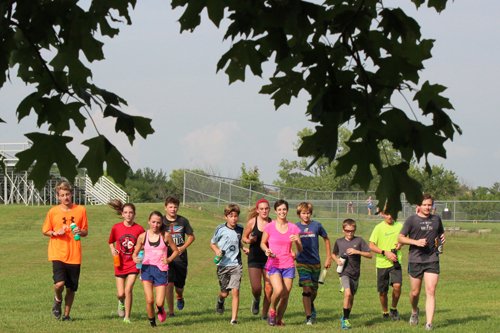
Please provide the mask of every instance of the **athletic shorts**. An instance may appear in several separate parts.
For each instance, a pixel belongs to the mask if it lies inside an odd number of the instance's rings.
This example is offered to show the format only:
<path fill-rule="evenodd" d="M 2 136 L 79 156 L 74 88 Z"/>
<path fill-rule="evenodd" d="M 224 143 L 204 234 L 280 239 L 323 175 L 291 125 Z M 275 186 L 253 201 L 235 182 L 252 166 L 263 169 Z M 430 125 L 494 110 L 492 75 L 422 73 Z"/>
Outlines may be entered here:
<path fill-rule="evenodd" d="M 248 268 L 254 268 L 263 269 L 265 268 L 266 262 L 262 263 L 256 262 L 248 262 Z"/>
<path fill-rule="evenodd" d="M 313 290 L 318 290 L 318 281 L 321 270 L 321 264 L 312 265 L 308 264 L 296 263 L 296 266 L 299 277 L 299 286 L 304 287 L 309 287 Z"/>
<path fill-rule="evenodd" d="M 439 274 L 440 272 L 440 268 L 439 261 L 434 261 L 436 262 L 424 263 L 409 263 L 408 266 L 408 272 L 412 278 L 422 279 L 425 272 L 430 273 Z"/>
<path fill-rule="evenodd" d="M 161 271 L 157 266 L 153 265 L 144 265 L 143 263 L 141 270 L 141 275 L 140 279 L 141 281 L 145 281 L 153 283 L 154 286 L 163 286 L 167 285 L 168 281 L 168 276 L 166 271 Z"/>
<path fill-rule="evenodd" d="M 53 276 L 54 284 L 64 281 L 65 283 L 65 287 L 70 289 L 75 292 L 78 290 L 80 271 L 80 264 L 68 264 L 61 261 L 53 261 Z"/>
<path fill-rule="evenodd" d="M 283 278 L 291 278 L 291 279 L 295 278 L 295 267 L 281 269 L 274 267 L 272 267 L 269 273 L 269 277 L 270 276 L 273 274 L 278 274 Z"/>
<path fill-rule="evenodd" d="M 121 278 L 125 279 L 126 278 L 130 275 L 138 275 L 139 273 L 132 272 L 132 273 L 123 274 L 115 275 L 115 277 Z"/>
<path fill-rule="evenodd" d="M 391 286 L 394 284 L 402 284 L 402 269 L 395 270 L 393 266 L 388 268 L 377 268 L 377 292 L 385 292 L 389 290 L 389 281 Z"/>
<path fill-rule="evenodd" d="M 358 288 L 359 282 L 359 277 L 358 279 L 354 279 L 346 275 L 342 276 L 341 277 L 341 284 L 344 289 L 351 289 L 351 294 L 354 295 L 356 294 Z"/>
<path fill-rule="evenodd" d="M 237 266 L 217 266 L 217 274 L 219 282 L 220 287 L 220 291 L 224 293 L 228 292 L 229 290 L 236 289 L 239 291 L 242 277 L 242 264 Z"/>
<path fill-rule="evenodd" d="M 173 262 L 169 263 L 168 277 L 168 281 L 172 284 L 173 282 L 175 287 L 180 289 L 184 288 L 187 276 L 187 273 L 188 269 L 187 265 L 173 261 Z"/>

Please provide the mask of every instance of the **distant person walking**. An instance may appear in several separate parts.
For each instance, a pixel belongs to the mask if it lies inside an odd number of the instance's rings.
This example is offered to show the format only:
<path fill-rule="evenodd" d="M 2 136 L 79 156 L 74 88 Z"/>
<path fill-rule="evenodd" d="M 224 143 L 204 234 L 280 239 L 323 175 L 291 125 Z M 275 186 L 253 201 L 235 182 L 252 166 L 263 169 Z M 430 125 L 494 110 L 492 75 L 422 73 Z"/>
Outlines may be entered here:
<path fill-rule="evenodd" d="M 366 205 L 367 203 L 368 215 L 372 215 L 372 207 L 373 209 L 372 202 L 372 196 L 368 196 L 370 197 L 365 201 Z"/>
<path fill-rule="evenodd" d="M 351 212 L 351 214 L 354 214 L 353 209 L 354 205 L 352 201 L 348 201 L 350 202 L 347 205 L 347 214 L 349 214 L 349 209 Z"/>

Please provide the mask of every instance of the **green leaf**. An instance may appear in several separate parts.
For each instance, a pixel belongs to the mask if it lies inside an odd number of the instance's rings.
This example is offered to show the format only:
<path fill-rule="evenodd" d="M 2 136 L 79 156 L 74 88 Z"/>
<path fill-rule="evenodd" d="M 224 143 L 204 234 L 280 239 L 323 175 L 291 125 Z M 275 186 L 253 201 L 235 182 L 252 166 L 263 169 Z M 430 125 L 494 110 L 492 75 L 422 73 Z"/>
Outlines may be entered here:
<path fill-rule="evenodd" d="M 18 121 L 20 121 L 25 117 L 29 115 L 31 111 L 31 109 L 35 109 L 35 112 L 39 112 L 41 110 L 42 106 L 42 105 L 39 100 L 41 96 L 36 92 L 34 92 L 24 98 L 18 106 L 17 110 L 16 110 Z"/>
<path fill-rule="evenodd" d="M 337 177 L 348 174 L 356 165 L 357 167 L 351 184 L 358 184 L 362 189 L 366 191 L 369 189 L 370 183 L 373 178 L 372 172 L 370 168 L 370 164 L 374 164 L 376 168 L 381 166 L 380 155 L 380 151 L 376 144 L 373 142 L 346 142 L 346 144 L 350 150 L 344 155 L 337 159 L 338 163 L 335 169 Z"/>
<path fill-rule="evenodd" d="M 117 132 L 121 131 L 125 133 L 129 139 L 130 144 L 132 145 L 135 138 L 135 131 L 137 130 L 144 139 L 149 134 L 155 133 L 150 124 L 152 119 L 136 116 L 131 116 L 121 111 L 110 105 L 107 105 L 104 111 L 104 117 L 111 116 L 117 118 L 115 126 L 115 131 Z"/>
<path fill-rule="evenodd" d="M 109 92 L 104 89 L 97 88 L 100 94 L 104 100 L 106 104 L 112 104 L 118 106 L 119 106 L 120 102 L 119 101 L 119 97 L 115 94 L 111 92 Z"/>
<path fill-rule="evenodd" d="M 219 28 L 220 22 L 223 18 L 224 16 L 225 2 L 221 0 L 207 0 L 206 3 L 207 10 L 209 19 Z"/>
<path fill-rule="evenodd" d="M 102 135 L 89 139 L 81 143 L 89 148 L 89 149 L 81 161 L 79 165 L 80 168 L 86 168 L 87 172 L 93 183 L 96 183 L 103 174 L 104 167 L 104 163 L 106 163 L 106 169 L 107 175 L 111 176 L 116 182 L 125 186 L 126 175 L 128 170 L 130 169 L 128 162 L 115 147 L 103 136 Z"/>
<path fill-rule="evenodd" d="M 29 172 L 28 179 L 33 180 L 37 189 L 41 190 L 50 178 L 50 171 L 53 165 L 56 164 L 62 176 L 68 179 L 72 183 L 78 173 L 76 167 L 78 160 L 67 147 L 67 143 L 71 142 L 74 138 L 57 135 L 48 135 L 40 133 L 30 133 L 25 135 L 34 144 L 29 148 L 15 155 L 19 160 L 16 165 L 16 172 L 25 171 Z"/>
<path fill-rule="evenodd" d="M 428 6 L 429 8 L 434 7 L 438 13 L 442 11 L 446 8 L 446 4 L 448 0 L 429 0 L 428 2 Z"/>
<path fill-rule="evenodd" d="M 381 179 L 378 187 L 376 191 L 376 196 L 379 201 L 379 206 L 382 210 L 387 202 L 387 208 L 386 210 L 396 221 L 398 212 L 402 210 L 402 207 L 400 199 L 400 194 L 405 192 L 406 199 L 413 204 L 421 204 L 423 198 L 421 185 L 414 179 L 409 176 L 408 173 L 409 164 L 404 162 L 397 165 L 385 167 L 379 173 Z"/>
<path fill-rule="evenodd" d="M 217 71 L 224 68 L 227 62 L 230 62 L 225 72 L 229 77 L 229 82 L 230 84 L 238 80 L 244 82 L 245 76 L 246 66 L 249 66 L 254 75 L 261 76 L 262 72 L 261 64 L 268 59 L 256 49 L 257 45 L 256 41 L 240 40 L 239 42 L 235 43 L 231 49 L 222 56 L 217 65 Z"/>

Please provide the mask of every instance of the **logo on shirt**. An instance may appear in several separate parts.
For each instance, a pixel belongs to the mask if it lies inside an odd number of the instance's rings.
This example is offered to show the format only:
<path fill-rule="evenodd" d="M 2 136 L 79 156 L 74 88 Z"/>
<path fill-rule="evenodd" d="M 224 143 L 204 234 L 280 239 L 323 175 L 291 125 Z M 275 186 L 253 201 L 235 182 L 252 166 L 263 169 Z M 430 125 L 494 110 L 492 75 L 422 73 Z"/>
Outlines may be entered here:
<path fill-rule="evenodd" d="M 432 221 L 425 221 L 421 222 L 421 230 L 428 231 L 433 230 Z"/>
<path fill-rule="evenodd" d="M 395 232 L 389 233 L 385 232 L 385 236 L 393 235 Z"/>
<path fill-rule="evenodd" d="M 300 238 L 305 238 L 316 237 L 316 236 L 313 231 L 309 231 L 309 229 L 307 228 L 305 228 L 304 231 L 300 232 L 299 234 Z"/>
<path fill-rule="evenodd" d="M 171 224 L 168 228 L 168 231 L 171 235 L 174 241 L 177 246 L 180 246 L 184 244 L 184 236 L 183 238 L 184 232 L 184 226 L 172 225 Z"/>
<path fill-rule="evenodd" d="M 119 248 L 121 253 L 125 255 L 132 255 L 136 242 L 136 238 L 132 235 L 127 234 L 120 237 L 119 244 Z"/>

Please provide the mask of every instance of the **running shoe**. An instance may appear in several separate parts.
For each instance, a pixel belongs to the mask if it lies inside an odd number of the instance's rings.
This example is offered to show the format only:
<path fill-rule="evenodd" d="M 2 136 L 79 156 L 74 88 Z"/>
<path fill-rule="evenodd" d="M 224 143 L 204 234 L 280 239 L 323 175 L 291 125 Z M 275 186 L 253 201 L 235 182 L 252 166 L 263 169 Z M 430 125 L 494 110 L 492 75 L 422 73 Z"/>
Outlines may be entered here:
<path fill-rule="evenodd" d="M 175 317 L 175 314 L 174 313 L 170 313 L 169 312 L 168 317 Z"/>
<path fill-rule="evenodd" d="M 342 326 L 341 324 L 341 329 L 345 329 L 346 330 L 351 328 L 350 325 L 349 319 L 344 319 L 344 317 L 342 317 L 341 320 Z"/>
<path fill-rule="evenodd" d="M 260 302 L 260 300 L 257 300 L 254 298 L 251 309 L 252 313 L 252 314 L 257 315 L 258 315 L 260 311 L 260 306 L 259 308 Z"/>
<path fill-rule="evenodd" d="M 276 324 L 276 326 L 285 326 L 285 325 L 282 321 L 278 321 Z"/>
<path fill-rule="evenodd" d="M 183 310 L 185 304 L 184 299 L 185 298 L 180 298 L 182 299 L 177 299 L 177 306 L 178 310 Z"/>
<path fill-rule="evenodd" d="M 425 327 L 425 330 L 428 331 L 432 331 L 433 329 L 433 325 L 428 323 L 427 323 Z"/>
<path fill-rule="evenodd" d="M 124 318 L 123 322 L 125 323 L 129 323 L 130 325 L 131 321 L 130 318 Z"/>
<path fill-rule="evenodd" d="M 267 319 L 268 324 L 271 326 L 276 326 L 276 311 L 269 311 L 269 315 Z"/>
<path fill-rule="evenodd" d="M 160 309 L 157 305 L 156 307 L 157 313 L 158 314 L 158 318 L 159 322 L 164 322 L 166 319 L 166 313 L 163 307 L 161 308 Z"/>
<path fill-rule="evenodd" d="M 385 319 L 389 319 L 390 318 L 390 314 L 388 313 L 383 313 L 382 318 Z"/>
<path fill-rule="evenodd" d="M 400 316 L 397 310 L 398 309 L 391 309 L 390 311 L 390 315 L 393 321 L 397 321 L 400 320 Z"/>
<path fill-rule="evenodd" d="M 118 306 L 118 313 L 119 317 L 124 317 L 125 315 L 125 307 L 124 303 L 122 303 L 119 299 Z"/>
<path fill-rule="evenodd" d="M 268 318 L 268 316 L 266 315 L 264 316 L 263 317 L 262 315 L 261 320 L 267 320 Z"/>
<path fill-rule="evenodd" d="M 315 303 L 311 303 L 311 318 L 315 319 L 317 314 L 314 304 Z"/>
<path fill-rule="evenodd" d="M 218 297 L 216 307 L 216 313 L 220 315 L 222 315 L 224 312 L 224 302 L 220 302 Z"/>
<path fill-rule="evenodd" d="M 417 307 L 417 312 L 415 315 L 412 310 L 412 312 L 409 323 L 411 324 L 409 325 L 415 326 L 419 324 L 419 317 L 418 319 L 419 313 L 419 307 Z"/>
<path fill-rule="evenodd" d="M 61 303 L 63 302 L 56 301 L 54 298 L 54 302 L 52 310 L 53 317 L 56 319 L 60 319 L 61 317 Z"/>
<path fill-rule="evenodd" d="M 234 325 L 238 324 L 237 320 L 233 319 L 229 322 L 233 325 Z"/>
<path fill-rule="evenodd" d="M 312 318 L 308 318 L 310 319 L 306 319 L 306 323 L 304 324 L 309 325 L 313 325 L 313 321 Z"/>
<path fill-rule="evenodd" d="M 62 320 L 63 321 L 72 321 L 69 315 L 67 316 L 63 315 Z"/>

